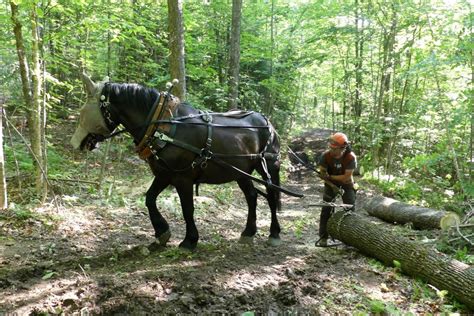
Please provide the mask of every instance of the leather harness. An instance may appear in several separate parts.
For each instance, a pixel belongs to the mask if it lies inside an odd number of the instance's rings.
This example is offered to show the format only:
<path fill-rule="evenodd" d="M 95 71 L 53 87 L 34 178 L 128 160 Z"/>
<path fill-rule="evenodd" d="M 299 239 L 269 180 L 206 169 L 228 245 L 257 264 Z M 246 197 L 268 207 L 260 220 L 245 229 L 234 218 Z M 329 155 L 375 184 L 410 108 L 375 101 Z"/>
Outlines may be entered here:
<path fill-rule="evenodd" d="M 211 151 L 212 139 L 212 127 L 246 128 L 246 126 L 225 126 L 212 123 L 213 119 L 213 115 L 217 115 L 242 118 L 253 113 L 252 111 L 234 111 L 226 113 L 215 113 L 201 112 L 200 114 L 174 118 L 175 113 L 180 102 L 178 98 L 167 92 L 162 92 L 155 102 L 158 102 L 155 110 L 148 121 L 146 130 L 143 137 L 136 147 L 136 151 L 141 159 L 147 161 L 152 155 L 159 159 L 157 152 L 167 144 L 172 144 L 176 146 L 190 151 L 198 155 L 190 166 L 182 170 L 171 170 L 174 171 L 183 171 L 198 166 L 202 169 L 207 168 L 207 161 L 211 159 L 220 165 L 264 185 L 296 197 L 302 197 L 302 194 L 292 192 L 276 185 L 272 183 L 268 170 L 266 159 L 277 160 L 281 157 L 278 153 L 265 152 L 270 144 L 271 137 L 269 137 L 264 149 L 259 154 L 233 154 L 235 155 L 214 153 Z M 173 138 L 177 124 L 184 123 L 181 121 L 196 117 L 201 117 L 207 127 L 207 136 L 205 147 L 198 148 L 181 141 Z M 236 167 L 222 159 L 227 157 L 253 159 L 260 159 L 262 166 L 267 178 L 265 181 L 255 177 Z M 100 109 L 109 130 L 113 131 L 118 124 L 113 121 L 109 106 L 110 104 L 108 96 L 102 95 L 100 99 Z M 260 128 L 271 129 L 268 120 L 266 126 L 248 126 L 250 128 Z M 125 131 L 125 129 L 114 133 L 102 139 L 110 138 Z"/>
<path fill-rule="evenodd" d="M 146 160 L 153 154 L 153 147 L 151 142 L 155 133 L 169 133 L 172 128 L 172 124 L 167 124 L 151 123 L 148 127 L 142 139 L 136 147 L 136 151 L 141 159 Z M 175 116 L 173 114 L 180 103 L 180 99 L 171 94 L 165 92 L 161 92 L 157 100 L 158 104 L 151 118 L 150 122 L 160 121 L 161 120 L 167 120 Z"/>

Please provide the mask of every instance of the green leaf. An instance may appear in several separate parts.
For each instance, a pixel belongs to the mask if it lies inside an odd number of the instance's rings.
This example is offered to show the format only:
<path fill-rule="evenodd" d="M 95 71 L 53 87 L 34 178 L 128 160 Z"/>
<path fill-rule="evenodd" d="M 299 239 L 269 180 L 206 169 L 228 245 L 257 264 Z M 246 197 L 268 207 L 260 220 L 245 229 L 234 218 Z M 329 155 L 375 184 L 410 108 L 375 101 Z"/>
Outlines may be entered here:
<path fill-rule="evenodd" d="M 370 301 L 370 311 L 374 313 L 381 313 L 385 312 L 386 307 L 384 302 L 383 302 L 379 300 L 374 300 Z"/>
<path fill-rule="evenodd" d="M 42 280 L 47 280 L 51 278 L 58 273 L 51 271 L 47 271 L 47 272 L 42 278 Z"/>
<path fill-rule="evenodd" d="M 401 263 L 399 261 L 395 260 L 393 260 L 393 264 L 395 268 L 400 269 L 401 269 Z"/>

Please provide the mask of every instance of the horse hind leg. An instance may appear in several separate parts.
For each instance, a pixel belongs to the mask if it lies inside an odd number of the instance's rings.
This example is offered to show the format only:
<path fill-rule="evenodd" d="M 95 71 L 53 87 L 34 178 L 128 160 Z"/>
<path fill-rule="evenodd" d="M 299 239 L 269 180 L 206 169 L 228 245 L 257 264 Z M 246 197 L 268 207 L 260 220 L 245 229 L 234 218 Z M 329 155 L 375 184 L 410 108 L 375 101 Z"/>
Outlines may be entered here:
<path fill-rule="evenodd" d="M 269 186 L 266 187 L 267 193 L 266 198 L 270 208 L 271 212 L 271 216 L 270 235 L 268 240 L 268 244 L 272 246 L 279 246 L 281 243 L 280 235 L 281 229 L 278 220 L 277 214 L 281 208 L 281 193 L 280 191 Z M 267 181 L 269 176 L 272 184 L 280 187 L 280 169 L 278 160 L 270 160 L 266 166 L 267 170 L 264 170 L 264 166 L 267 164 L 262 164 L 263 167 L 257 168 L 257 172 Z"/>
<path fill-rule="evenodd" d="M 148 209 L 151 222 L 155 231 L 155 236 L 160 245 L 166 246 L 166 242 L 167 243 L 171 235 L 169 225 L 166 220 L 161 214 L 158 210 L 156 204 L 156 200 L 159 194 L 167 187 L 169 183 L 165 181 L 158 177 L 155 177 L 152 184 L 148 190 L 146 194 L 146 205 Z"/>
<path fill-rule="evenodd" d="M 175 185 L 177 191 L 180 198 L 183 216 L 186 224 L 186 234 L 184 240 L 180 243 L 179 247 L 184 248 L 190 250 L 194 250 L 197 245 L 199 237 L 198 231 L 195 224 L 194 217 L 193 187 L 193 184 L 191 180 L 184 180 Z"/>
<path fill-rule="evenodd" d="M 257 191 L 254 186 L 250 179 L 243 178 L 238 180 L 237 181 L 240 188 L 243 192 L 245 196 L 248 206 L 248 211 L 247 222 L 244 230 L 241 234 L 239 242 L 242 243 L 252 243 L 255 235 L 257 231 L 256 220 L 257 193 Z"/>

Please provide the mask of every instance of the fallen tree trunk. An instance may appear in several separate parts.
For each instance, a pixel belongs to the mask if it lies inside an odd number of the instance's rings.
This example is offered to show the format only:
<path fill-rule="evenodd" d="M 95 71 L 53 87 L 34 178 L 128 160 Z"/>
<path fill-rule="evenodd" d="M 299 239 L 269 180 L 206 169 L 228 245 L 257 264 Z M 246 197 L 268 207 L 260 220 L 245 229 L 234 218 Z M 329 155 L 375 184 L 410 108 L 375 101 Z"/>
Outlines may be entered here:
<path fill-rule="evenodd" d="M 328 233 L 333 237 L 356 248 L 366 255 L 376 258 L 388 265 L 394 265 L 394 261 L 398 261 L 401 265 L 402 272 L 410 276 L 419 277 L 439 289 L 446 290 L 469 308 L 474 310 L 474 267 L 452 259 L 443 254 L 402 236 L 396 235 L 379 223 L 372 222 L 367 218 L 352 212 L 339 211 L 333 214 L 328 223 Z"/>
<path fill-rule="evenodd" d="M 371 215 L 391 223 L 397 223 L 401 224 L 412 223 L 415 229 L 437 229 L 444 225 L 440 224 L 446 222 L 446 226 L 451 226 L 459 222 L 459 218 L 455 213 L 434 210 L 429 208 L 414 206 L 386 197 L 380 196 L 379 197 L 375 197 L 366 202 L 363 208 Z"/>

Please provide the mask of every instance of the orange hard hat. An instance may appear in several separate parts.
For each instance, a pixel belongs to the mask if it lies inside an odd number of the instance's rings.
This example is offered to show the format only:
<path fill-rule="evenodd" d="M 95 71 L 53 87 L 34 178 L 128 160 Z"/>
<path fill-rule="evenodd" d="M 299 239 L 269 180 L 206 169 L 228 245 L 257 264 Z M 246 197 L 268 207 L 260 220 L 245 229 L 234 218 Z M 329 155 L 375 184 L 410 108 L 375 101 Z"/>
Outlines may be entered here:
<path fill-rule="evenodd" d="M 329 146 L 332 148 L 343 148 L 347 146 L 348 144 L 348 138 L 344 133 L 338 132 L 330 136 L 329 141 Z"/>

